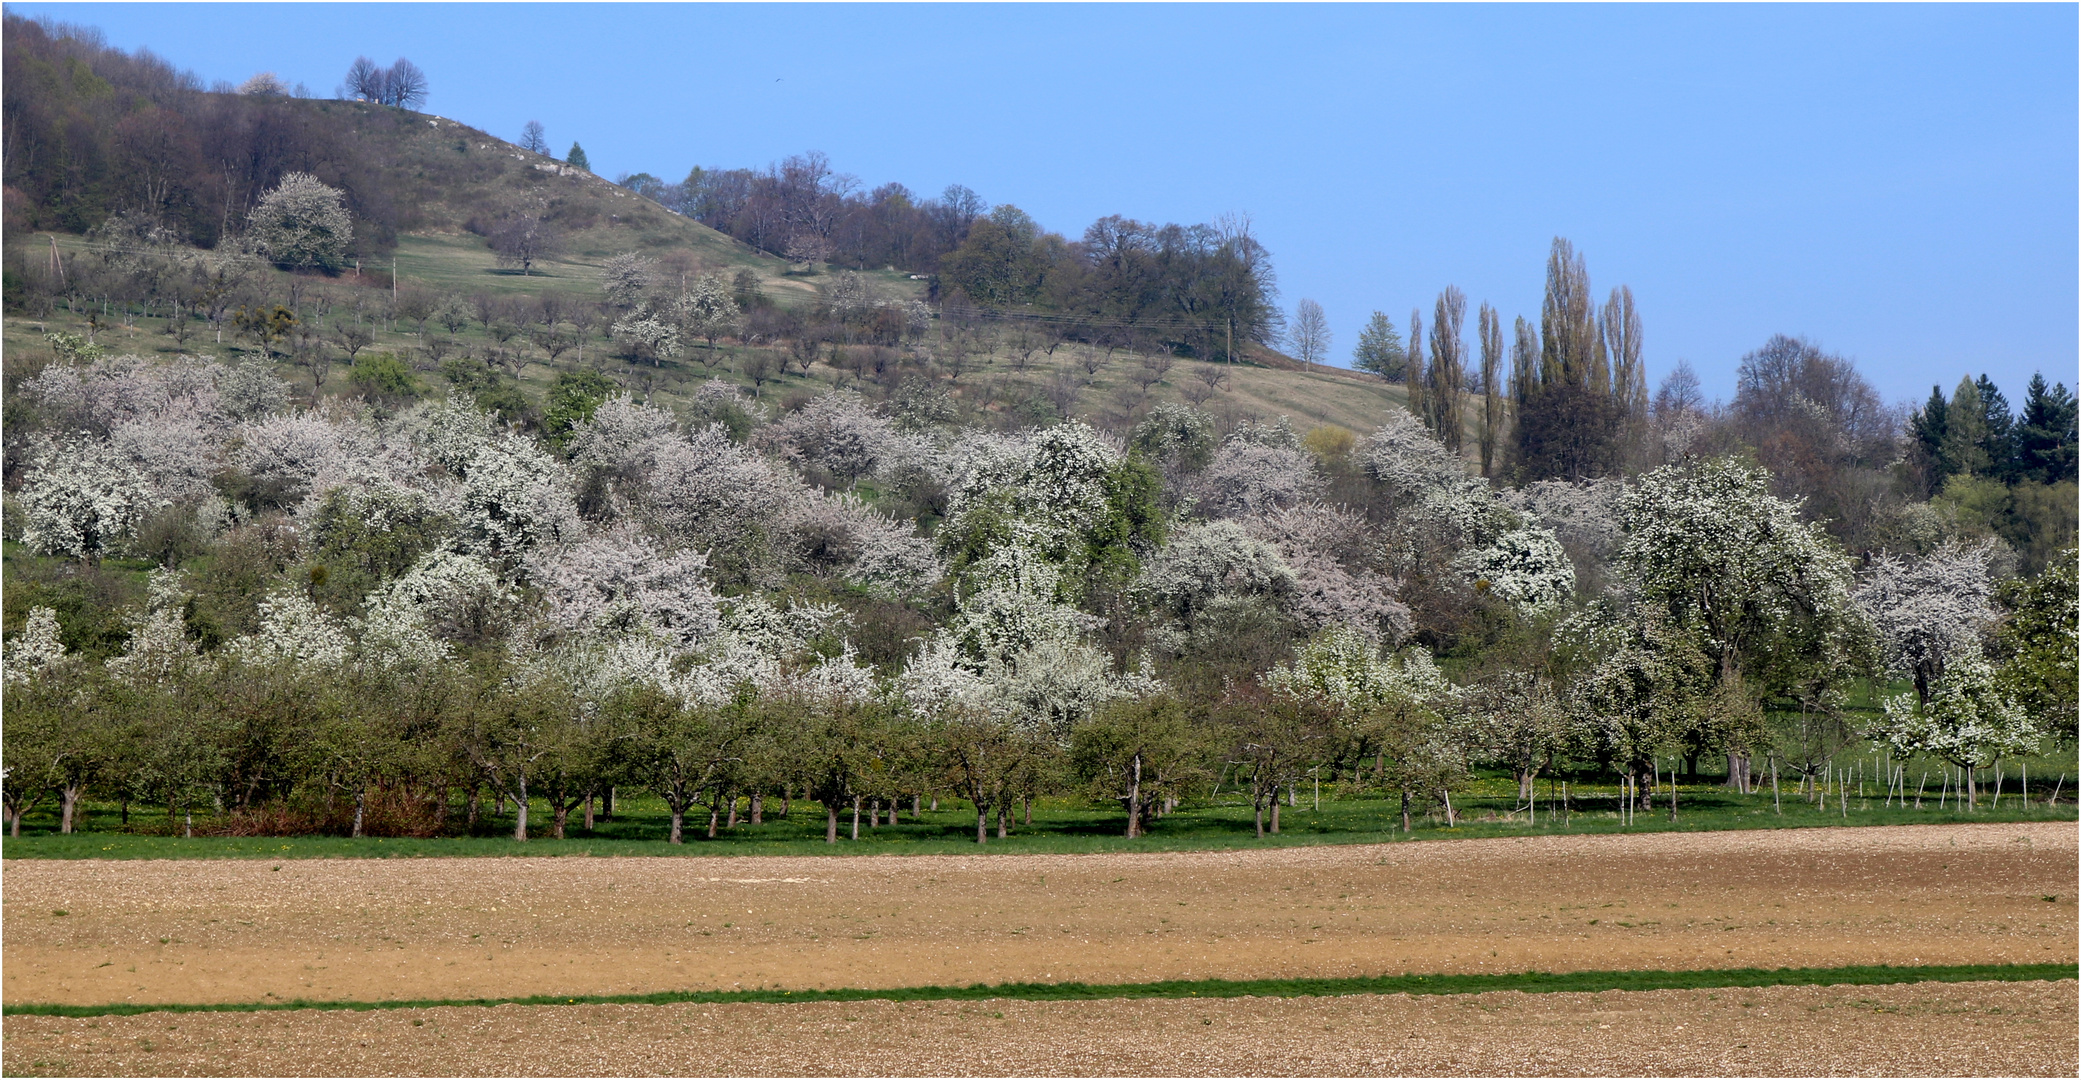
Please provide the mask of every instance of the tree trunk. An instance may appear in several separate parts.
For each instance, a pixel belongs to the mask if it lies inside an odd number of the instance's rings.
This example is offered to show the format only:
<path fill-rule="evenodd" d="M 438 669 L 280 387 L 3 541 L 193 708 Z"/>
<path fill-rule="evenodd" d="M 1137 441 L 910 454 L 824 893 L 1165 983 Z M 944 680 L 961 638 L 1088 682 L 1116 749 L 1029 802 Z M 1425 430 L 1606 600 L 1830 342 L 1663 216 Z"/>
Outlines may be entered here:
<path fill-rule="evenodd" d="M 912 809 L 914 822 L 922 822 L 922 799 L 920 795 L 914 793 L 912 801 Z"/>
<path fill-rule="evenodd" d="M 1010 810 L 1008 805 L 1001 803 L 997 809 L 996 821 L 997 825 L 997 838 L 1002 839 L 1009 837 L 1008 822 Z"/>
<path fill-rule="evenodd" d="M 727 828 L 734 830 L 738 824 L 738 795 L 733 791 L 728 796 Z"/>
<path fill-rule="evenodd" d="M 855 841 L 859 840 L 860 811 L 861 797 L 855 794 L 852 802 L 850 839 Z"/>
<path fill-rule="evenodd" d="M 1029 828 L 1032 824 L 1032 800 L 1029 796 L 1021 795 L 1021 801 L 1023 824 Z"/>
<path fill-rule="evenodd" d="M 1132 761 L 1133 778 L 1130 784 L 1128 801 L 1129 817 L 1126 833 L 1127 838 L 1136 838 L 1139 834 L 1141 803 L 1140 794 L 1141 768 L 1142 764 L 1140 756 L 1136 755 Z"/>
<path fill-rule="evenodd" d="M 566 827 L 571 807 L 560 797 L 553 799 L 552 808 L 552 837 L 561 840 L 566 838 Z"/>
<path fill-rule="evenodd" d="M 595 822 L 595 811 L 596 795 L 589 791 L 585 798 L 583 806 L 583 828 L 589 833 L 594 830 Z"/>
<path fill-rule="evenodd" d="M 355 800 L 355 809 L 352 828 L 351 837 L 357 839 L 362 838 L 364 834 L 365 806 L 366 802 L 366 787 L 357 788 Z"/>
<path fill-rule="evenodd" d="M 669 842 L 673 844 L 683 844 L 683 821 L 684 817 L 683 808 L 675 805 L 671 810 Z"/>
<path fill-rule="evenodd" d="M 828 844 L 836 844 L 838 836 L 838 810 L 835 803 L 829 803 L 827 807 L 827 828 L 826 839 Z"/>
<path fill-rule="evenodd" d="M 1280 833 L 1281 812 L 1282 808 L 1275 789 L 1271 802 L 1270 833 L 1275 835 Z"/>
<path fill-rule="evenodd" d="M 710 815 L 705 838 L 712 840 L 718 838 L 718 829 L 720 817 L 720 812 L 716 800 L 712 798 L 710 802 Z"/>
<path fill-rule="evenodd" d="M 70 784 L 61 788 L 61 834 L 71 834 L 74 830 L 76 809 L 82 789 L 79 784 Z"/>
<path fill-rule="evenodd" d="M 1256 837 L 1261 839 L 1265 836 L 1264 819 L 1264 809 L 1263 802 L 1261 798 L 1254 800 L 1254 812 Z"/>
<path fill-rule="evenodd" d="M 978 801 L 977 806 L 977 821 L 976 842 L 980 845 L 987 844 L 988 826 L 988 809 Z"/>
<path fill-rule="evenodd" d="M 1410 802 L 1410 791 L 1405 787 L 1400 793 L 1400 808 L 1402 827 L 1405 834 L 1411 833 L 1412 829 Z"/>
<path fill-rule="evenodd" d="M 751 795 L 750 806 L 750 823 L 754 826 L 760 826 L 763 821 L 763 791 L 756 791 Z"/>
<path fill-rule="evenodd" d="M 20 836 L 22 813 L 19 809 L 10 812 L 10 837 L 18 839 Z"/>
<path fill-rule="evenodd" d="M 1965 769 L 1967 802 L 1969 812 L 1977 810 L 1977 782 L 1976 769 L 1969 766 Z"/>

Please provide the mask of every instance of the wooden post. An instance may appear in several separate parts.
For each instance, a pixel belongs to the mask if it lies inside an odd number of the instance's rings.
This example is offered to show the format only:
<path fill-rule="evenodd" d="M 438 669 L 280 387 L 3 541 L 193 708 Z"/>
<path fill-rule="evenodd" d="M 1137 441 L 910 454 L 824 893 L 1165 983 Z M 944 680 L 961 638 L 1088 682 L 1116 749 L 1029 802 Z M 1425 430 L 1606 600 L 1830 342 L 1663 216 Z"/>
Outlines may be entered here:
<path fill-rule="evenodd" d="M 1774 754 L 1771 755 L 1770 762 L 1774 805 L 1777 816 L 1782 816 L 1782 805 L 1779 784 L 1778 769 Z"/>

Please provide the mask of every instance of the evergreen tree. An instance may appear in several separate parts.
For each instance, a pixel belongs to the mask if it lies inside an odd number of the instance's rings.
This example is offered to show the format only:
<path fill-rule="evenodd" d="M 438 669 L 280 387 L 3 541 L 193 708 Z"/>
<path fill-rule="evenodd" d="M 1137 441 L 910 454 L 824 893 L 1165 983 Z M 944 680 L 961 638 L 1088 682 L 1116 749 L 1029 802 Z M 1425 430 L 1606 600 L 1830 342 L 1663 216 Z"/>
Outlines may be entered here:
<path fill-rule="evenodd" d="M 574 141 L 566 159 L 566 163 L 574 167 L 590 171 L 589 161 L 581 145 Z"/>
<path fill-rule="evenodd" d="M 2014 422 L 2008 400 L 1984 372 L 1974 384 L 1982 407 L 1980 448 L 1987 462 L 1988 476 L 2011 483 L 2015 477 Z"/>
<path fill-rule="evenodd" d="M 1911 442 L 1911 455 L 1921 475 L 1925 496 L 1940 490 L 1949 475 L 1944 454 L 1949 429 L 1948 418 L 1949 406 L 1939 386 L 1933 386 L 1931 396 L 1922 409 L 1911 414 L 1908 425 Z"/>
<path fill-rule="evenodd" d="M 1405 376 L 1407 361 L 1401 336 L 1391 320 L 1382 312 L 1376 310 L 1361 333 L 1353 354 L 1353 369 L 1374 373 L 1388 382 L 1402 381 Z"/>
<path fill-rule="evenodd" d="M 2077 468 L 2077 404 L 2075 395 L 2061 382 L 2048 389 L 2042 374 L 2035 374 L 2029 385 L 2023 410 L 2015 429 L 2018 472 L 2025 478 L 2044 484 L 2075 480 Z"/>

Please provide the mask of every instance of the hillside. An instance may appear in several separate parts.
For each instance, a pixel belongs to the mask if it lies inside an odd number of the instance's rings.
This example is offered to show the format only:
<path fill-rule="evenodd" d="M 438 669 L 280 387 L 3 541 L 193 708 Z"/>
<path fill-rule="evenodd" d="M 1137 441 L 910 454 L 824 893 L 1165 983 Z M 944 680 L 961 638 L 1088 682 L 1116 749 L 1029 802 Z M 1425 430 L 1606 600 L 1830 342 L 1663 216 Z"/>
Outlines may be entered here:
<path fill-rule="evenodd" d="M 260 267 L 239 298 L 249 308 L 284 303 L 307 321 L 330 327 L 343 318 L 373 317 L 369 353 L 394 353 L 428 376 L 451 354 L 472 354 L 508 371 L 537 403 L 562 371 L 592 367 L 636 392 L 670 402 L 698 382 L 721 377 L 765 396 L 861 383 L 860 368 L 846 369 L 843 340 L 823 343 L 820 363 L 788 369 L 789 342 L 769 332 L 694 344 L 673 358 L 619 356 L 599 319 L 579 347 L 552 358 L 517 334 L 500 342 L 494 325 L 502 318 L 524 328 L 547 295 L 593 308 L 602 302 L 601 265 L 617 254 L 634 251 L 656 260 L 662 287 L 678 286 L 697 273 L 752 271 L 761 303 L 814 321 L 834 273 L 827 264 L 792 265 L 619 186 L 450 119 L 358 102 L 274 99 L 263 106 L 291 116 L 359 164 L 330 173 L 391 194 L 401 210 L 391 241 L 333 276 Z M 983 411 L 1014 412 L 1027 421 L 1060 413 L 1122 431 L 1157 401 L 1197 400 L 1223 419 L 1288 416 L 1299 430 L 1330 424 L 1363 433 L 1378 425 L 1384 408 L 1404 402 L 1404 390 L 1345 369 L 1303 368 L 1272 350 L 1252 347 L 1248 364 L 1174 359 L 1154 381 L 1136 378 L 1145 355 L 1083 343 L 1036 342 L 1020 324 L 984 318 L 887 346 L 869 344 L 870 383 L 927 372 L 947 378 L 952 395 Z M 205 325 L 187 284 L 169 280 L 142 282 L 105 237 L 50 231 L 13 235 L 4 341 L 12 357 L 49 356 L 42 335 L 53 330 L 91 335 L 105 351 L 165 356 L 196 352 L 227 357 L 264 351 L 255 343 Z M 524 273 L 501 265 L 478 231 L 519 209 L 534 209 L 562 228 L 562 248 Z M 448 297 L 475 315 L 507 310 L 450 328 L 411 322 L 414 296 L 422 304 Z M 924 284 L 892 269 L 859 275 L 876 301 L 922 297 Z M 281 374 L 315 391 L 321 370 L 345 358 L 316 358 L 278 347 Z M 185 302 L 188 341 L 179 341 L 171 306 Z M 323 393 L 352 393 L 352 386 L 327 372 Z M 323 333 L 308 348 L 339 353 Z M 64 281 L 51 278 L 53 249 L 62 261 Z"/>

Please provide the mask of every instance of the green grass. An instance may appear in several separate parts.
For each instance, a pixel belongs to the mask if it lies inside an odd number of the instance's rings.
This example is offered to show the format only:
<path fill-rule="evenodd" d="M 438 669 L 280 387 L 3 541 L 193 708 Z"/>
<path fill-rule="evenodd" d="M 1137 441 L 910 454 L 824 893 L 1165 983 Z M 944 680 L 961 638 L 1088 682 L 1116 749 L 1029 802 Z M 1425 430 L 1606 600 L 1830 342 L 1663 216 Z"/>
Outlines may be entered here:
<path fill-rule="evenodd" d="M 132 807 L 132 831 L 121 830 L 115 806 L 88 804 L 80 833 L 59 835 L 51 806 L 28 815 L 23 836 L 0 841 L 0 854 L 7 858 L 90 859 L 181 858 L 299 859 L 511 856 L 1008 854 L 1225 850 L 1361 843 L 1393 843 L 1535 835 L 1594 835 L 1844 826 L 2077 820 L 2071 801 L 2046 810 L 2042 788 L 2028 809 L 2006 794 L 2001 808 L 1968 813 L 1937 809 L 1932 797 L 1921 811 L 1883 806 L 1879 798 L 1853 799 L 1846 816 L 1832 799 L 1827 812 L 1789 794 L 1779 815 L 1768 793 L 1744 796 L 1712 785 L 1680 789 L 1678 821 L 1668 822 L 1665 799 L 1657 798 L 1658 811 L 1623 824 L 1614 810 L 1614 792 L 1609 786 L 1571 790 L 1572 815 L 1557 821 L 1542 802 L 1537 826 L 1512 810 L 1511 780 L 1493 776 L 1454 796 L 1459 825 L 1418 816 L 1413 833 L 1400 832 L 1397 804 L 1381 798 L 1326 799 L 1316 812 L 1307 799 L 1282 814 L 1282 833 L 1256 838 L 1249 805 L 1230 798 L 1184 808 L 1154 823 L 1149 836 L 1130 840 L 1121 835 L 1124 814 L 1077 800 L 1048 799 L 1036 804 L 1033 823 L 979 848 L 974 842 L 974 811 L 951 801 L 919 822 L 870 829 L 862 818 L 860 841 L 849 840 L 850 815 L 842 815 L 839 843 L 825 844 L 823 810 L 813 803 L 797 803 L 788 818 L 778 818 L 776 801 L 763 824 L 722 830 L 716 841 L 704 839 L 706 816 L 690 821 L 685 845 L 666 843 L 668 818 L 655 798 L 624 796 L 613 820 L 601 820 L 589 835 L 574 818 L 563 841 L 546 838 L 547 810 L 531 810 L 531 841 L 510 839 L 510 817 L 483 821 L 475 834 L 434 838 L 258 837 L 181 837 L 162 809 Z M 210 820 L 198 814 L 198 828 L 208 829 Z"/>
<path fill-rule="evenodd" d="M 2074 964 L 1938 966 L 1745 969 L 1391 976 L 1323 979 L 1187 980 L 1121 984 L 1041 983 L 976 984 L 964 987 L 930 986 L 878 989 L 686 991 L 645 994 L 363 1001 L 292 1001 L 246 1003 L 61 1005 L 25 1003 L 0 1006 L 0 1014 L 87 1017 L 156 1013 L 261 1012 L 313 1009 L 366 1011 L 444 1007 L 485 1007 L 505 1005 L 797 1003 L 825 1001 L 1056 1000 L 1338 996 L 1360 994 L 1442 995 L 1510 991 L 1533 993 L 1629 991 L 1828 985 L 1886 985 L 1923 982 L 2044 981 L 2076 978 Z"/>

